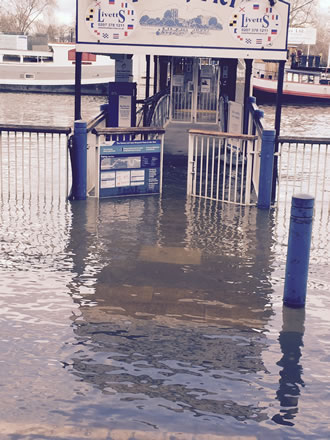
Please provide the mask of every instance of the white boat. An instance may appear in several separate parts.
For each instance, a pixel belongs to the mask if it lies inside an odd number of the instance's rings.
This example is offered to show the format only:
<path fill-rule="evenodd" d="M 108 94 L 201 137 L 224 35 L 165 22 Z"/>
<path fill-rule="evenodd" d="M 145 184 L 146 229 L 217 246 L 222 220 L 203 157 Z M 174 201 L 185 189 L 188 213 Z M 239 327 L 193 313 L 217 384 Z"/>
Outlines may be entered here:
<path fill-rule="evenodd" d="M 0 91 L 5 92 L 29 92 L 73 94 L 75 89 L 75 47 L 74 43 L 57 43 L 55 44 L 48 44 L 48 50 L 0 49 Z M 109 56 L 84 53 L 82 57 L 82 94 L 99 95 L 107 95 L 108 87 L 108 82 L 114 81 L 115 73 L 114 60 L 111 60 Z"/>
<path fill-rule="evenodd" d="M 294 100 L 299 100 L 323 102 L 330 103 L 330 73 L 326 69 L 318 68 L 298 67 L 300 68 L 286 68 L 285 73 L 283 87 L 283 101 Z M 253 79 L 253 85 L 254 95 L 261 100 L 275 100 L 277 93 L 277 67 L 272 66 L 272 63 L 255 63 Z"/>

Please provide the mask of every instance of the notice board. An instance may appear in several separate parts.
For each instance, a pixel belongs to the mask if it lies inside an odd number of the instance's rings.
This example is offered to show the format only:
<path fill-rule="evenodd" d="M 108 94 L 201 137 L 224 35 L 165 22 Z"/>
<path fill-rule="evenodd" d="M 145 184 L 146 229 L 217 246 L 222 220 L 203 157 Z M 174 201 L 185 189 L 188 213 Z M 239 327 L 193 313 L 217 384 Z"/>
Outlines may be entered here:
<path fill-rule="evenodd" d="M 100 147 L 100 175 L 99 190 L 100 198 L 134 195 L 139 195 L 156 194 L 161 192 L 162 168 L 162 144 L 160 140 L 154 140 L 150 141 L 113 141 L 107 142 Z"/>

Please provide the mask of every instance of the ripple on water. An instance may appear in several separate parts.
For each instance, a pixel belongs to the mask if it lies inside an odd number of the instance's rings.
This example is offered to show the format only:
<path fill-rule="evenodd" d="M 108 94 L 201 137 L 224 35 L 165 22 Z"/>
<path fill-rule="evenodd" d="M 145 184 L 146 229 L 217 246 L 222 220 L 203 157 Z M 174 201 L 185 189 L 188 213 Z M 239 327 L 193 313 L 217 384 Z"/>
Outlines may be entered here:
<path fill-rule="evenodd" d="M 178 174 L 174 184 L 168 183 L 163 198 L 154 197 L 73 204 L 49 202 L 19 204 L 2 202 L 0 213 L 0 270 L 2 281 L 0 296 L 0 365 L 0 385 L 3 398 L 1 432 L 28 438 L 36 435 L 61 438 L 111 438 L 109 432 L 117 430 L 117 438 L 136 438 L 157 440 L 160 435 L 185 440 L 196 434 L 199 440 L 219 439 L 223 436 L 238 435 L 254 438 L 327 438 L 329 403 L 328 290 L 329 225 L 328 216 L 317 215 L 314 222 L 307 310 L 305 320 L 282 317 L 282 299 L 289 215 L 288 209 L 267 213 L 250 208 L 217 205 L 209 202 L 191 202 L 176 188 L 182 169 L 170 170 Z M 0 100 L 0 114 L 5 110 Z"/>

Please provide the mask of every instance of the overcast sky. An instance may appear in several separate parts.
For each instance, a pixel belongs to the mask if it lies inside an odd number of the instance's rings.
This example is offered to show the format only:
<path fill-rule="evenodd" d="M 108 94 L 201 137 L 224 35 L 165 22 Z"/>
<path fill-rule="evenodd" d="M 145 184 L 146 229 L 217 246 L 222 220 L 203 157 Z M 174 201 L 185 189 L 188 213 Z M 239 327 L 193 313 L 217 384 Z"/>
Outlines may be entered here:
<path fill-rule="evenodd" d="M 72 24 L 75 20 L 75 10 L 76 0 L 57 0 L 58 7 L 58 11 L 56 13 L 56 21 L 57 21 L 62 24 Z"/>
<path fill-rule="evenodd" d="M 75 10 L 76 0 L 57 0 L 58 6 L 58 11 L 56 14 L 56 21 L 57 21 L 61 24 L 72 24 L 75 20 Z M 321 8 L 324 10 L 330 7 L 330 0 L 319 0 Z M 156 0 L 154 1 L 158 1 L 160 0 Z"/>

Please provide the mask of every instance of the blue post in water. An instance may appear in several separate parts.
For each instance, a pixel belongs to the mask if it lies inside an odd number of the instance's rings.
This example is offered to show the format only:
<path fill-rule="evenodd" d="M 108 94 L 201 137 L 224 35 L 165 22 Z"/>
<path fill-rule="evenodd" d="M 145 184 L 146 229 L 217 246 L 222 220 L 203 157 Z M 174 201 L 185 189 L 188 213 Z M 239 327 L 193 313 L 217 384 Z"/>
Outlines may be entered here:
<path fill-rule="evenodd" d="M 87 196 L 87 123 L 83 121 L 79 120 L 74 122 L 74 139 L 72 159 L 72 198 L 76 200 L 85 200 Z"/>
<path fill-rule="evenodd" d="M 257 205 L 259 209 L 270 209 L 271 203 L 271 199 L 273 171 L 274 158 L 275 144 L 275 138 L 276 134 L 275 130 L 263 130 L 262 139 L 261 153 L 260 164 L 259 185 L 258 196 L 258 201 Z"/>
<path fill-rule="evenodd" d="M 300 308 L 305 306 L 308 274 L 309 259 L 311 242 L 314 199 L 311 195 L 300 194 L 292 197 L 291 215 L 286 268 L 284 295 L 283 301 L 285 305 L 289 307 Z"/>

